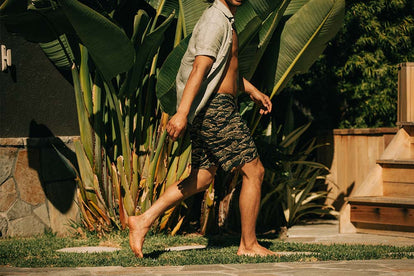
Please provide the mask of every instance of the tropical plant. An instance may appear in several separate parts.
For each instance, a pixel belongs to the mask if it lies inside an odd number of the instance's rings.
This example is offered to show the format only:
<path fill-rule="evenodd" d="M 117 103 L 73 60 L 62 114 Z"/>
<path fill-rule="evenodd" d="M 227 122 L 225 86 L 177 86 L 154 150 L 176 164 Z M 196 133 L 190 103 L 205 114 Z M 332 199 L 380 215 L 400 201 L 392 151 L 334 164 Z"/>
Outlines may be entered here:
<path fill-rule="evenodd" d="M 75 146 L 79 167 L 78 178 L 79 194 L 78 198 L 84 224 L 90 229 L 107 229 L 112 225 L 125 228 L 126 217 L 146 210 L 168 186 L 187 175 L 191 148 L 188 134 L 175 143 L 166 139 L 165 125 L 176 104 L 174 87 L 177 70 L 195 23 L 207 5 L 204 1 L 197 2 L 186 0 L 162 0 L 138 1 L 136 5 L 127 1 L 97 1 L 93 3 L 86 2 L 89 6 L 75 0 L 33 1 L 29 5 L 17 0 L 7 0 L 0 6 L 1 18 L 11 31 L 20 33 L 29 40 L 41 43 L 43 49 L 59 68 L 71 68 L 76 99 L 81 138 Z M 295 74 L 306 71 L 319 55 L 341 26 L 344 8 L 344 0 L 252 0 L 244 3 L 236 14 L 236 28 L 239 33 L 240 68 L 245 77 L 255 79 L 261 88 L 273 98 Z M 186 203 L 167 211 L 159 220 L 159 229 L 170 229 L 173 234 L 180 228 L 184 220 Z M 215 212 L 208 212 L 214 204 L 213 182 L 205 195 L 202 229 L 205 229 Z M 241 100 L 242 113 L 251 122 L 253 132 L 260 124 L 260 117 L 251 104 Z M 237 173 L 231 181 L 228 200 L 220 203 L 225 213 L 237 180 Z M 130 21 L 124 14 L 134 14 Z"/>
<path fill-rule="evenodd" d="M 27 7 L 15 6 L 16 1 L 9 1 L 2 4 L 2 18 L 12 30 L 18 31 L 28 39 L 39 43 L 49 58 L 62 70 L 69 68 L 72 72 L 80 131 L 80 141 L 75 143 L 79 171 L 72 167 L 78 176 L 78 202 L 82 215 L 83 224 L 90 230 L 107 230 L 114 225 L 125 228 L 127 216 L 136 214 L 147 209 L 151 204 L 168 185 L 186 176 L 188 172 L 187 167 L 190 154 L 189 141 L 185 139 L 175 143 L 166 141 L 166 133 L 164 129 L 168 116 L 162 115 L 157 105 L 154 90 L 156 80 L 158 51 L 164 40 L 166 32 L 174 20 L 174 12 L 166 18 L 159 18 L 163 0 L 157 13 L 151 18 L 145 10 L 138 10 L 134 18 L 131 38 L 127 37 L 123 29 L 114 23 L 115 19 L 104 10 L 100 13 L 77 1 L 37 2 Z M 41 27 L 51 32 L 50 37 L 35 36 L 32 31 L 37 32 Z M 160 228 L 164 228 L 172 217 L 171 212 L 163 217 Z M 21 22 L 20 18 L 26 18 L 29 22 L 33 17 L 38 18 L 29 26 Z M 111 13 L 116 17 L 118 9 Z M 115 7 L 122 9 L 122 5 Z"/>
<path fill-rule="evenodd" d="M 285 222 L 287 227 L 294 225 L 301 217 L 309 215 L 323 215 L 327 214 L 332 215 L 337 215 L 333 207 L 324 204 L 328 195 L 326 183 L 326 177 L 330 170 L 322 164 L 311 160 L 311 156 L 316 149 L 326 145 L 316 145 L 315 138 L 299 147 L 300 138 L 311 124 L 309 123 L 294 130 L 287 135 L 283 135 L 283 127 L 279 126 L 275 132 L 272 128 L 273 123 L 272 121 L 262 138 L 262 147 L 264 143 L 267 150 L 267 155 L 277 155 L 277 159 L 267 157 L 267 170 L 264 182 L 265 195 L 261 202 L 261 220 L 268 226 L 272 225 L 276 214 L 281 213 L 276 208 L 281 208 L 283 212 Z M 280 205 L 272 204 L 277 201 Z"/>

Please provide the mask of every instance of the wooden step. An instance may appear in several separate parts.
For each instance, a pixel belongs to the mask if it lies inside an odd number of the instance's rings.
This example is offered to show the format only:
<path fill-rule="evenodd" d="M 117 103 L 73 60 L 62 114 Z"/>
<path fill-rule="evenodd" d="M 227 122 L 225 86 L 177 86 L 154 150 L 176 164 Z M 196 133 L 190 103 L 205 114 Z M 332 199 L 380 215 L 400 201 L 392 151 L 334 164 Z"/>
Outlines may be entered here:
<path fill-rule="evenodd" d="M 377 163 L 381 165 L 382 167 L 383 193 L 384 196 L 414 196 L 414 160 L 408 159 L 401 159 L 397 160 L 377 160 Z"/>
<path fill-rule="evenodd" d="M 413 197 L 414 199 L 414 184 L 413 182 L 409 183 L 396 182 L 392 181 L 383 181 L 383 195 L 389 197 Z"/>
<path fill-rule="evenodd" d="M 364 232 L 364 229 L 371 230 L 391 231 L 414 232 L 414 197 L 397 197 L 375 196 L 366 196 L 362 197 L 350 197 L 348 200 L 351 206 L 351 221 L 360 232 Z"/>
<path fill-rule="evenodd" d="M 356 197 L 348 197 L 347 200 L 351 203 L 371 205 L 378 205 L 393 206 L 391 205 L 399 206 L 404 205 L 410 207 L 414 207 L 414 198 L 412 197 L 398 197 L 378 196 L 360 196 Z"/>
<path fill-rule="evenodd" d="M 377 159 L 377 164 L 381 165 L 383 167 L 388 167 L 407 168 L 414 168 L 414 160 L 412 159 L 379 159 L 378 161 Z"/>

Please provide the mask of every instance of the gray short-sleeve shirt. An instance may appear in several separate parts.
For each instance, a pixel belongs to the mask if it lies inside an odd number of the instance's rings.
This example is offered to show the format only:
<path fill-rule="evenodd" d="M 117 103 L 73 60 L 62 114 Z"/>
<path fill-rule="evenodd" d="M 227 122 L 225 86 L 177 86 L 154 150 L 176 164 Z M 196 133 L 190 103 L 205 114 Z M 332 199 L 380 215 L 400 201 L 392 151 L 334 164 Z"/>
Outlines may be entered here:
<path fill-rule="evenodd" d="M 177 100 L 177 109 L 181 100 L 184 89 L 192 70 L 195 57 L 201 55 L 210 56 L 214 58 L 214 62 L 210 70 L 204 80 L 192 104 L 188 118 L 190 124 L 196 115 L 205 105 L 210 97 L 216 90 L 222 77 L 231 50 L 232 38 L 232 25 L 234 21 L 234 17 L 228 8 L 220 0 L 215 0 L 212 6 L 206 9 L 195 26 L 186 51 L 181 61 L 179 71 L 176 78 Z"/>

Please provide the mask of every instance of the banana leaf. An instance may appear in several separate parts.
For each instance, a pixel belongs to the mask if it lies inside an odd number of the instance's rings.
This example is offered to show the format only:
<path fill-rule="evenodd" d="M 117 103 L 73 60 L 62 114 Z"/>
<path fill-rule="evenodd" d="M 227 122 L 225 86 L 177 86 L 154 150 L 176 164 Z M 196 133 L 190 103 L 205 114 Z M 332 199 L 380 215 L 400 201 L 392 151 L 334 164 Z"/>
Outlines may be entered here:
<path fill-rule="evenodd" d="M 86 196 L 85 200 L 89 200 L 95 203 L 96 204 L 98 204 L 98 191 L 96 191 L 94 181 L 95 175 L 94 175 L 91 167 L 82 145 L 79 141 L 75 141 L 74 145 L 78 163 L 79 167 L 80 175 L 82 180 L 83 186 L 85 190 Z"/>
<path fill-rule="evenodd" d="M 63 34 L 76 34 L 70 23 L 61 9 L 45 8 L 47 9 L 39 9 L 26 10 L 20 13 L 14 13 L 6 9 L 1 9 L 0 21 L 4 23 L 8 31 L 12 33 L 17 33 L 25 38 L 26 40 L 37 43 L 45 43 L 53 41 Z M 18 1 L 22 3 L 26 1 Z"/>
<path fill-rule="evenodd" d="M 175 11 L 176 12 L 175 15 L 178 16 L 179 4 L 178 0 L 146 0 L 155 10 L 159 11 L 161 6 L 162 4 L 163 6 L 161 10 L 159 14 L 165 17 L 168 17 L 171 13 Z"/>
<path fill-rule="evenodd" d="M 290 79 L 296 74 L 306 72 L 309 68 L 316 60 L 325 48 L 328 42 L 337 32 L 341 26 L 343 21 L 345 4 L 344 0 L 311 0 L 305 4 L 291 17 L 286 22 L 278 31 L 273 38 L 268 51 L 264 57 L 265 61 L 263 65 L 263 72 L 265 76 L 265 85 L 268 90 L 272 92 L 270 96 L 272 98 L 281 91 Z"/>
<path fill-rule="evenodd" d="M 87 111 L 81 89 L 78 70 L 73 63 L 72 70 L 72 75 L 75 94 L 76 104 L 77 108 L 78 120 L 79 125 L 81 142 L 85 152 L 87 154 L 88 160 L 93 160 L 92 154 L 93 150 L 92 135 L 93 135 L 92 131 L 92 127 L 89 120 L 90 115 Z"/>
<path fill-rule="evenodd" d="M 122 199 L 122 202 L 128 216 L 130 216 L 134 215 L 135 207 L 134 201 L 130 192 L 130 188 L 128 182 L 126 174 L 127 171 L 124 169 L 125 163 L 125 162 L 122 156 L 117 157 L 117 170 L 119 175 L 120 187 L 121 191 L 120 198 L 120 203 Z"/>
<path fill-rule="evenodd" d="M 48 58 L 52 61 L 54 65 L 58 68 L 66 70 L 70 70 L 75 58 L 67 38 L 65 34 L 61 34 L 59 38 L 49 42 L 45 43 L 39 43 L 39 45 Z"/>
<path fill-rule="evenodd" d="M 105 17 L 87 6 L 75 0 L 58 0 L 59 3 L 68 19 L 71 23 L 83 45 L 87 47 L 90 54 L 95 64 L 107 82 L 120 73 L 125 72 L 131 67 L 134 61 L 135 57 L 134 49 L 131 42 L 122 29 Z"/>
<path fill-rule="evenodd" d="M 7 14 L 16 14 L 25 12 L 27 9 L 27 1 L 15 0 L 5 0 L 0 7 L 0 15 Z"/>
<path fill-rule="evenodd" d="M 199 19 L 206 8 L 210 6 L 210 4 L 204 1 L 184 0 L 178 0 L 180 9 L 180 16 L 182 16 L 183 22 L 182 21 L 184 32 L 184 36 L 185 38 L 188 34 L 192 33 L 194 27 Z"/>
<path fill-rule="evenodd" d="M 136 29 L 134 29 L 133 44 L 134 42 L 136 60 L 134 64 L 128 73 L 126 79 L 121 88 L 120 94 L 123 95 L 129 96 L 135 93 L 138 87 L 142 80 L 142 76 L 145 69 L 153 59 L 164 40 L 166 31 L 171 24 L 174 17 L 174 13 L 172 13 L 161 25 L 154 30 L 147 34 L 145 33 L 139 35 L 139 22 Z M 139 21 L 143 20 L 142 24 L 148 22 L 147 16 L 144 12 L 140 12 L 137 16 L 140 16 L 135 20 Z"/>
<path fill-rule="evenodd" d="M 276 9 L 280 6 L 283 0 L 252 0 L 248 1 L 245 1 L 241 6 L 237 8 L 237 11 L 235 17 L 235 22 L 236 30 L 239 32 L 245 28 L 254 17 L 259 17 L 262 22 Z"/>
<path fill-rule="evenodd" d="M 255 51 L 254 52 L 248 63 L 240 62 L 240 71 L 247 79 L 251 79 L 259 64 L 259 63 L 263 56 L 267 47 L 270 42 L 277 27 L 282 18 L 283 15 L 291 0 L 285 0 L 280 2 L 280 5 L 276 7 L 269 17 L 265 19 L 257 35 L 257 40 L 254 40 Z M 245 50 L 240 53 L 242 59 L 247 54 Z M 244 70 L 244 68 L 248 68 Z"/>
<path fill-rule="evenodd" d="M 81 56 L 81 60 L 79 68 L 79 75 L 80 85 L 83 96 L 86 109 L 88 113 L 91 117 L 92 118 L 93 111 L 92 88 L 90 77 L 88 62 L 89 58 L 88 50 L 84 46 L 80 45 Z M 87 154 L 89 155 L 87 156 L 92 156 L 92 152 Z M 93 158 L 90 158 L 91 162 L 92 162 Z"/>
<path fill-rule="evenodd" d="M 158 99 L 159 99 L 162 110 L 170 115 L 174 114 L 176 110 L 176 102 L 175 83 L 175 79 L 179 69 L 181 60 L 187 48 L 189 40 L 191 36 L 191 34 L 181 41 L 179 45 L 175 47 L 173 51 L 169 55 L 165 61 L 159 72 L 158 76 L 158 80 L 156 86 L 156 94 Z"/>
<path fill-rule="evenodd" d="M 289 17 L 296 13 L 300 8 L 308 2 L 311 0 L 291 0 L 286 10 L 285 11 L 284 16 Z"/>
<path fill-rule="evenodd" d="M 93 126 L 94 130 L 93 135 L 93 151 L 94 173 L 98 176 L 99 182 L 101 184 L 106 195 L 106 201 L 110 207 L 111 205 L 111 201 L 109 196 L 112 190 L 108 186 L 109 181 L 107 172 L 106 168 L 106 151 L 104 147 L 102 147 L 102 141 L 105 141 L 104 134 L 104 104 L 102 95 L 103 91 L 102 87 L 103 85 L 99 76 L 97 75 L 93 84 L 92 89 L 92 96 L 91 94 L 93 109 L 92 108 L 93 122 Z"/>

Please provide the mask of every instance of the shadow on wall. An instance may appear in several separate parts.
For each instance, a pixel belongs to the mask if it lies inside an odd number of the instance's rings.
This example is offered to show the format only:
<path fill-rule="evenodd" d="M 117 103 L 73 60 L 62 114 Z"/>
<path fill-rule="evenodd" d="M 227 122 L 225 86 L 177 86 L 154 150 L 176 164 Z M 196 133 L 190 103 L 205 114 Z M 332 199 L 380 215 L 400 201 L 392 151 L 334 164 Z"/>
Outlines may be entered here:
<path fill-rule="evenodd" d="M 62 140 L 54 136 L 52 132 L 45 125 L 36 123 L 33 119 L 30 124 L 29 135 L 27 142 L 29 164 L 30 168 L 36 170 L 46 197 L 53 205 L 57 209 L 63 214 L 67 213 L 72 205 L 76 189 L 76 184 L 75 180 L 76 176 L 74 170 L 67 165 L 63 158 L 67 159 L 77 167 L 76 155 Z"/>
<path fill-rule="evenodd" d="M 355 182 L 351 182 L 353 183 L 347 188 L 345 192 L 341 192 L 336 198 L 332 205 L 334 206 L 335 210 L 341 210 L 341 209 L 345 203 L 345 198 L 350 196 L 354 188 L 355 184 Z"/>

